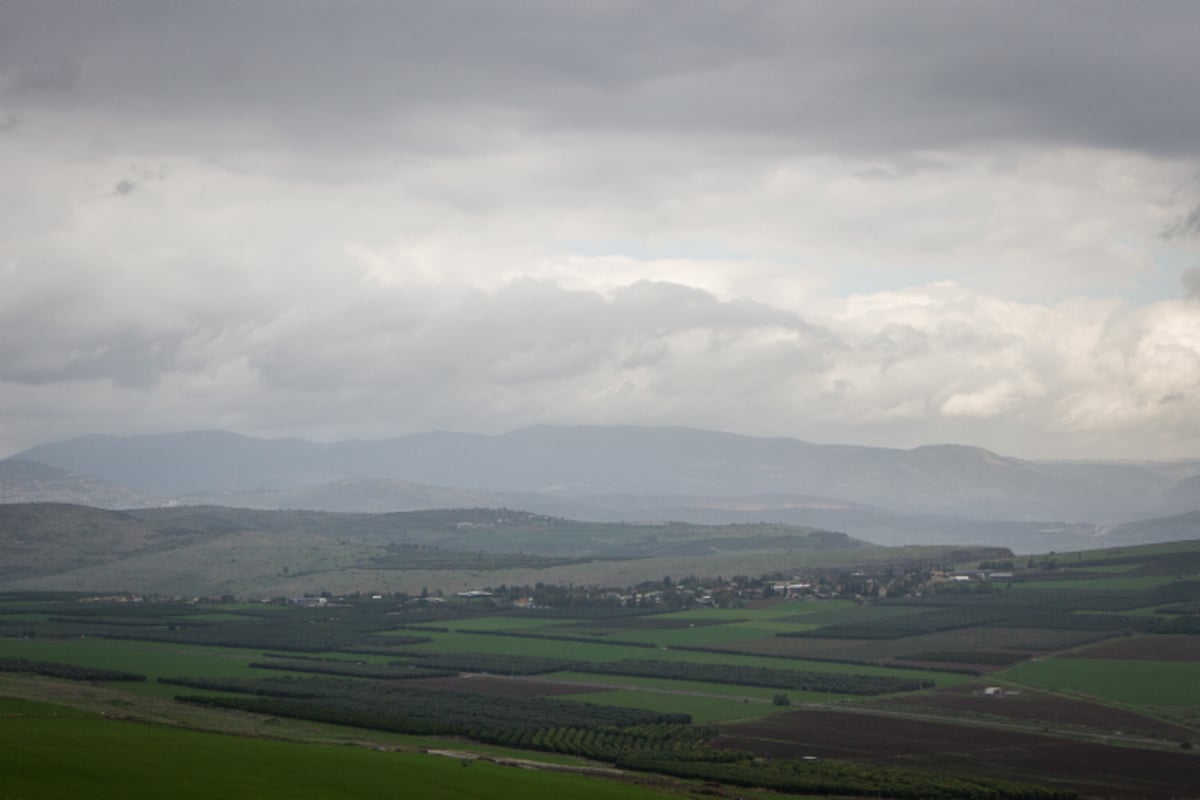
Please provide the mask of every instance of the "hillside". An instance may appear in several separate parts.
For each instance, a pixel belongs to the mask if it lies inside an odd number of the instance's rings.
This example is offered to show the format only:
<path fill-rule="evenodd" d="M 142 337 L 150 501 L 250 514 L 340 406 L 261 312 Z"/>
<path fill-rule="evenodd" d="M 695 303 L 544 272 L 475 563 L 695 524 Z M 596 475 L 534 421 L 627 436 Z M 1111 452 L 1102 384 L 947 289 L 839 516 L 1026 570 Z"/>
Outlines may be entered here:
<path fill-rule="evenodd" d="M 18 459 L 0 460 L 0 503 L 64 502 L 107 508 L 122 508 L 141 507 L 162 504 L 163 498 L 150 491 L 130 488 L 103 479 L 76 473 L 37 462 Z"/>
<path fill-rule="evenodd" d="M 380 514 L 342 514 L 306 511 L 272 511 L 206 507 L 179 507 L 120 512 L 57 504 L 13 504 L 0 506 L 0 547 L 7 555 L 0 588 L 74 590 L 117 589 L 168 594 L 277 596 L 322 591 L 420 591 L 425 585 L 457 590 L 504 584 L 623 585 L 670 575 L 759 574 L 819 567 L 852 569 L 865 564 L 960 560 L 1004 556 L 1008 551 L 995 548 L 887 548 L 873 546 L 845 534 L 797 526 L 757 524 L 716 526 L 591 523 L 501 509 L 470 509 Z"/>

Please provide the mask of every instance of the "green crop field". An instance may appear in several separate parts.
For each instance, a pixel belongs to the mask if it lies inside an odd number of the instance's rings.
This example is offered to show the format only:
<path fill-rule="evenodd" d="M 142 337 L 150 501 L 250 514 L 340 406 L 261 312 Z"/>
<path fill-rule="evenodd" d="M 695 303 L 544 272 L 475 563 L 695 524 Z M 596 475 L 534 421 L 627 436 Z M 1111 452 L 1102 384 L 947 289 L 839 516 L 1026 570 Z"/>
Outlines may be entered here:
<path fill-rule="evenodd" d="M 257 677 L 260 673 L 249 666 L 250 661 L 263 660 L 261 651 L 136 641 L 100 639 L 78 639 L 59 641 L 0 639 L 0 657 L 13 657 L 125 671 L 148 676 L 147 682 L 127 685 L 130 691 L 169 695 L 180 693 L 178 688 L 158 684 L 155 678 L 173 676 L 206 677 Z"/>
<path fill-rule="evenodd" d="M 1072 658 L 1048 658 L 1012 667 L 999 675 L 1015 683 L 1057 691 L 1088 695 L 1107 701 L 1145 705 L 1200 706 L 1200 663 Z"/>
<path fill-rule="evenodd" d="M 85 713 L 66 706 L 40 701 L 21 698 L 0 696 L 0 716 L 15 716 L 38 715 L 44 716 L 57 715 L 84 716 Z"/>
<path fill-rule="evenodd" d="M 1022 591 L 1076 589 L 1100 591 L 1144 591 L 1172 582 L 1175 576 L 1144 576 L 1122 577 L 1082 578 L 1069 575 L 1060 580 L 1045 580 L 1018 582 L 1013 584 L 1013 589 Z"/>
<path fill-rule="evenodd" d="M 412 646 L 413 652 L 510 654 L 561 658 L 566 657 L 597 662 L 653 658 L 662 660 L 792 669 L 810 671 L 920 678 L 933 680 L 940 686 L 954 685 L 966 680 L 966 676 L 912 669 L 871 666 L 715 652 L 647 648 L 599 642 L 583 642 L 478 634 L 430 632 L 431 642 Z"/>
<path fill-rule="evenodd" d="M 769 622 L 733 622 L 726 624 L 654 630 L 623 629 L 616 627 L 603 629 L 583 623 L 544 630 L 548 633 L 559 633 L 571 635 L 597 635 L 622 641 L 641 642 L 663 646 L 702 646 L 729 645 L 737 642 L 772 637 L 778 632 L 804 628 L 793 625 L 773 624 Z"/>
<path fill-rule="evenodd" d="M 253 798 L 257 800 L 354 800 L 371 797 L 418 797 L 424 800 L 462 800 L 507 797 L 559 797 L 634 800 L 673 797 L 667 792 L 586 776 L 519 769 L 476 760 L 470 761 L 414 753 L 380 752 L 364 748 L 309 745 L 217 735 L 95 718 L 0 717 L 0 796 L 15 798 L 86 797 L 95 800 L 130 800 L 169 797 L 179 800 L 221 798 Z"/>

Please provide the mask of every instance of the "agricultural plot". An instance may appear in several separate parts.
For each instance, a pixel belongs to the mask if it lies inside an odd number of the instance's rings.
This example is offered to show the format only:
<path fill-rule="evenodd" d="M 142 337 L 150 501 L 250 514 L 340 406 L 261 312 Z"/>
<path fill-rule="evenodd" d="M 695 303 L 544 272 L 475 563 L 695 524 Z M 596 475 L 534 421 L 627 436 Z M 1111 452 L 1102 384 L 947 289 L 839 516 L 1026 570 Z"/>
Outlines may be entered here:
<path fill-rule="evenodd" d="M 1125 660 L 1087 658 L 1047 658 L 1014 667 L 1003 673 L 1003 678 L 1015 684 L 1031 686 L 1076 695 L 1090 696 L 1110 702 L 1155 706 L 1200 706 L 1200 662 Z"/>
<path fill-rule="evenodd" d="M 1175 576 L 1127 576 L 1123 575 L 1088 578 L 1064 577 L 1060 579 L 1051 579 L 1014 583 L 1012 589 L 1018 591 L 1062 590 L 1119 591 L 1145 591 L 1171 583 Z"/>
<path fill-rule="evenodd" d="M 702 664 L 722 664 L 735 667 L 780 668 L 838 674 L 857 674 L 933 680 L 938 685 L 950 685 L 965 680 L 962 676 L 946 673 L 934 673 L 909 667 L 888 667 L 773 657 L 750 653 L 700 649 L 654 648 L 597 642 L 563 642 L 559 640 L 483 634 L 429 632 L 432 642 L 411 647 L 412 653 L 482 653 L 559 658 L 566 654 L 575 659 L 599 664 L 625 660 L 641 660 L 652 658 L 666 661 Z"/>
<path fill-rule="evenodd" d="M 247 677 L 253 673 L 248 663 L 261 656 L 261 652 L 228 648 L 217 649 L 192 646 L 168 646 L 152 643 L 99 639 L 81 639 L 56 641 L 0 639 L 0 656 L 37 660 L 122 671 L 144 675 L 149 679 L 146 688 L 152 688 L 154 679 L 163 676 L 189 674 L 210 677 Z"/>
<path fill-rule="evenodd" d="M 679 692 L 665 692 L 623 689 L 614 689 L 599 692 L 591 691 L 561 696 L 583 702 L 604 704 L 665 713 L 688 714 L 696 723 L 726 722 L 759 718 L 781 710 L 768 704 L 760 702 L 753 703 L 735 699 L 691 695 Z"/>
<path fill-rule="evenodd" d="M 1166 661 L 1179 661 L 1189 663 L 1200 663 L 1200 636 L 1179 636 L 1145 635 L 1141 636 L 1118 637 L 1065 654 L 1066 658 L 1073 658 Z"/>
<path fill-rule="evenodd" d="M 679 796 L 669 791 L 575 774 L 517 769 L 483 761 L 400 752 L 379 752 L 363 748 L 319 746 L 225 736 L 95 718 L 77 719 L 23 716 L 0 718 L 0 769 L 5 797 L 86 797 L 98 800 L 133 800 L 166 797 L 201 800 L 217 797 L 253 797 L 259 800 L 291 800 L 316 797 L 329 800 L 392 796 L 403 786 L 403 795 L 434 800 L 463 800 L 521 796 L 570 797 L 585 800 L 654 800 Z"/>
<path fill-rule="evenodd" d="M 1035 780 L 1041 784 L 1090 797 L 1138 797 L 1159 800 L 1195 796 L 1198 760 L 1191 752 L 1179 750 L 1150 750 L 1082 742 L 1073 739 L 981 726 L 919 720 L 858 712 L 803 710 L 721 727 L 724 734 L 716 743 L 773 758 L 818 757 L 822 759 L 847 759 L 874 765 L 899 765 L 934 768 L 950 775 L 986 775 L 1007 780 Z"/>
<path fill-rule="evenodd" d="M 460 737 L 476 744 L 593 759 L 622 768 L 784 791 L 896 797 L 1056 797 L 1012 782 L 1053 783 L 1057 790 L 1159 797 L 1178 796 L 1200 762 L 1178 742 L 1200 740 L 1200 636 L 1188 632 L 1198 619 L 1186 609 L 1200 601 L 1200 580 L 1144 573 L 1145 565 L 1107 560 L 1090 579 L 1038 567 L 1040 588 L 969 586 L 869 602 L 763 599 L 735 608 L 702 608 L 664 613 L 608 603 L 515 611 L 451 597 L 435 605 L 346 598 L 324 608 L 89 604 L 47 598 L 19 605 L 0 602 L 0 657 L 132 672 L 149 678 L 124 694 L 216 720 L 237 709 L 239 720 L 385 731 L 397 737 Z M 1021 695 L 982 695 L 988 684 L 1022 689 Z M 1088 776 L 1080 765 L 1093 758 L 1113 772 Z M 1124 747 L 1103 748 L 1088 737 L 1117 739 Z M 37 638 L 3 638 L 31 627 Z"/>
<path fill-rule="evenodd" d="M 1173 745 L 1183 741 L 1189 741 L 1197 735 L 1194 729 L 1142 713 L 1101 703 L 1026 688 L 993 694 L 986 693 L 983 686 L 975 684 L 954 687 L 915 695 L 904 695 L 871 702 L 871 707 L 890 708 L 955 719 L 994 719 L 1013 724 L 1021 724 L 1052 732 L 1079 732 L 1099 737 L 1126 735 Z"/>
<path fill-rule="evenodd" d="M 842 660 L 876 663 L 886 663 L 898 659 L 909 659 L 921 654 L 935 652 L 998 652 L 1026 656 L 1037 655 L 1104 639 L 1110 635 L 1104 632 L 1005 627 L 999 628 L 975 627 L 886 640 L 871 639 L 777 637 L 739 644 L 739 649 L 750 652 L 798 658 Z"/>
<path fill-rule="evenodd" d="M 686 624 L 657 629 L 649 629 L 617 624 L 602 626 L 591 624 L 562 625 L 541 630 L 547 633 L 557 633 L 593 637 L 599 639 L 609 637 L 623 641 L 636 642 L 662 646 L 720 646 L 770 637 L 787 630 L 797 630 L 795 625 L 790 626 L 769 621 L 755 622 L 741 620 L 718 624 Z"/>

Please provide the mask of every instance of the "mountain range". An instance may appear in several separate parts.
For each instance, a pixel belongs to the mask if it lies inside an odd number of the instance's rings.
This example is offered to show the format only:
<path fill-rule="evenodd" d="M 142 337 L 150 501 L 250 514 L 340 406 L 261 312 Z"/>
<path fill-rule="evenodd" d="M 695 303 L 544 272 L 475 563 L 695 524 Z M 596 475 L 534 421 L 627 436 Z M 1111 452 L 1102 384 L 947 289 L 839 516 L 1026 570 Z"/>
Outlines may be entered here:
<path fill-rule="evenodd" d="M 312 442 L 298 439 L 265 440 L 219 431 L 117 437 L 96 435 L 34 447 L 0 463 L 0 500 L 73 502 L 107 508 L 208 504 L 254 508 L 298 508 L 346 512 L 379 512 L 452 507 L 507 507 L 586 520 L 721 523 L 769 521 L 841 530 L 880 543 L 984 542 L 1035 551 L 1046 541 L 1063 549 L 1090 546 L 1097 535 L 1110 536 L 1123 523 L 1200 511 L 1200 459 L 1168 462 L 1029 461 L 959 444 L 900 449 L 810 443 L 796 439 L 755 437 L 685 428 L 539 426 L 497 435 L 432 432 L 379 441 Z"/>

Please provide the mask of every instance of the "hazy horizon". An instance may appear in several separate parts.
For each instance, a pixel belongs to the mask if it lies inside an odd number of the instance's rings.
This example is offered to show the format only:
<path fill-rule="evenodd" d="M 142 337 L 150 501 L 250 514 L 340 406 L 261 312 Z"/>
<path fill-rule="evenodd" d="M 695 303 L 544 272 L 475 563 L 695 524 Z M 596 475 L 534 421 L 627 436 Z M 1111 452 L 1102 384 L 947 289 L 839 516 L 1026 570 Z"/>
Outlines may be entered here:
<path fill-rule="evenodd" d="M 637 429 L 652 430 L 672 429 L 764 440 L 786 440 L 815 445 L 837 447 L 842 446 L 904 451 L 926 448 L 951 447 L 979 448 L 1005 458 L 1041 462 L 1078 462 L 1131 463 L 1156 461 L 1164 463 L 1198 461 L 1200 455 L 1169 458 L 1145 458 L 1134 456 L 1123 458 L 1030 457 L 1021 453 L 996 450 L 967 442 L 927 442 L 909 446 L 895 447 L 854 442 L 824 441 L 818 439 L 764 434 L 748 434 L 735 431 L 679 425 L 643 425 L 635 423 L 611 424 L 537 424 L 492 432 L 443 429 L 435 429 L 375 437 L 336 437 L 314 438 L 298 435 L 265 436 L 219 428 L 199 428 L 187 430 L 144 431 L 129 433 L 91 432 L 74 436 L 37 442 L 21 450 L 0 455 L 0 460 L 18 457 L 28 450 L 42 446 L 66 443 L 89 437 L 133 438 L 143 436 L 182 436 L 212 434 L 226 434 L 262 441 L 296 441 L 319 445 L 334 445 L 354 442 L 372 444 L 383 443 L 412 436 L 444 435 L 500 438 L 539 428 L 558 429 Z"/>

